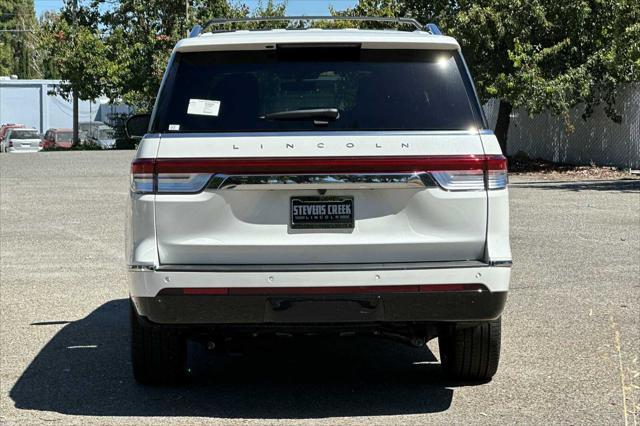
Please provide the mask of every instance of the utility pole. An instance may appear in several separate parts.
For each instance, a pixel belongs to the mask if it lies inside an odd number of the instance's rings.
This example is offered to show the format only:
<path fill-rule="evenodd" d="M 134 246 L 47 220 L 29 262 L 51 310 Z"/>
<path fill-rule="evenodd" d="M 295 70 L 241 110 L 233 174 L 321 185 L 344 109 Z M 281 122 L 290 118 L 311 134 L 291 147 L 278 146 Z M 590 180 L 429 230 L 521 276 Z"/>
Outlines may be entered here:
<path fill-rule="evenodd" d="M 189 33 L 189 0 L 185 0 L 185 24 L 187 35 L 188 37 Z"/>
<path fill-rule="evenodd" d="M 73 140 L 72 144 L 75 146 L 79 145 L 79 125 L 78 127 L 79 106 L 78 99 L 75 88 L 73 88 L 72 96 L 73 110 L 73 123 L 72 127 L 73 131 L 73 135 L 72 136 Z M 73 20 L 74 32 L 77 31 L 77 0 L 73 0 Z M 74 42 L 75 40 L 75 34 L 74 36 Z"/>

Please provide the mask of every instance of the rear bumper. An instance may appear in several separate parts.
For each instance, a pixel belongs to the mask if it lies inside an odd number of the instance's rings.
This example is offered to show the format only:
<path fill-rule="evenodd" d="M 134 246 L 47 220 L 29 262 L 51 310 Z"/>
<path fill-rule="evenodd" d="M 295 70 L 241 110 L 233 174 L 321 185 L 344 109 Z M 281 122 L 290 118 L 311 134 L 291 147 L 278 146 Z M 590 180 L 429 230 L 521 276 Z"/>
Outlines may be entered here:
<path fill-rule="evenodd" d="M 223 295 L 161 295 L 154 297 L 133 297 L 138 313 L 153 323 L 195 325 L 286 324 L 377 323 L 391 323 L 406 322 L 421 323 L 475 321 L 485 321 L 499 317 L 505 305 L 507 292 L 463 291 L 453 292 L 330 295 L 278 296 L 258 295 L 245 296 Z"/>
<path fill-rule="evenodd" d="M 173 288 L 267 288 L 387 286 L 462 284 L 482 284 L 491 292 L 507 292 L 509 285 L 511 267 L 493 266 L 474 261 L 465 262 L 438 262 L 414 264 L 399 264 L 395 263 L 348 266 L 355 269 L 339 268 L 335 265 L 328 269 L 321 269 L 316 265 L 301 265 L 284 267 L 276 265 L 246 268 L 239 266 L 234 269 L 217 267 L 215 269 L 202 266 L 172 267 L 135 266 L 129 268 L 129 293 L 135 297 L 155 297 L 163 290 Z"/>
<path fill-rule="evenodd" d="M 43 150 L 43 147 L 23 148 L 10 147 L 6 149 L 8 153 L 28 153 L 39 152 Z"/>
<path fill-rule="evenodd" d="M 174 324 L 247 324 L 371 322 L 404 322 L 483 321 L 497 318 L 503 310 L 509 285 L 510 267 L 480 265 L 471 261 L 463 265 L 457 262 L 447 266 L 440 263 L 428 268 L 424 265 L 406 265 L 401 269 L 390 269 L 381 264 L 359 270 L 311 270 L 253 268 L 249 270 L 221 271 L 177 267 L 156 269 L 137 267 L 129 271 L 129 291 L 140 315 L 155 323 Z M 452 286 L 461 285 L 465 288 L 482 286 L 482 290 L 451 291 Z M 332 294 L 326 287 L 340 287 L 340 294 Z M 190 289 L 190 294 L 178 294 L 185 288 Z M 320 288 L 322 293 L 315 292 L 312 288 Z M 447 286 L 448 291 L 441 291 L 442 286 Z"/>

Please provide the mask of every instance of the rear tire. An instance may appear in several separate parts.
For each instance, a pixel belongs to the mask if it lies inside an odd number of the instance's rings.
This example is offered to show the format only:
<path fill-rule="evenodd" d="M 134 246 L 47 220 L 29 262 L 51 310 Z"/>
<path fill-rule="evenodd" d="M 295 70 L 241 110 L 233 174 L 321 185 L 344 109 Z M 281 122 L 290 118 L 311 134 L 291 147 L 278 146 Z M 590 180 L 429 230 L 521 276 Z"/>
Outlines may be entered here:
<path fill-rule="evenodd" d="M 501 318 L 474 326 L 463 326 L 456 324 L 446 326 L 441 328 L 438 335 L 439 341 L 439 348 L 442 366 L 448 377 L 459 380 L 482 381 L 490 380 L 496 372 L 499 364 L 501 340 Z"/>
<path fill-rule="evenodd" d="M 187 343 L 184 335 L 178 331 L 156 324 L 144 323 L 138 315 L 131 301 L 130 319 L 131 329 L 131 349 L 133 373 L 135 380 L 142 384 L 154 385 L 165 384 L 175 384 L 181 382 L 186 376 Z"/>

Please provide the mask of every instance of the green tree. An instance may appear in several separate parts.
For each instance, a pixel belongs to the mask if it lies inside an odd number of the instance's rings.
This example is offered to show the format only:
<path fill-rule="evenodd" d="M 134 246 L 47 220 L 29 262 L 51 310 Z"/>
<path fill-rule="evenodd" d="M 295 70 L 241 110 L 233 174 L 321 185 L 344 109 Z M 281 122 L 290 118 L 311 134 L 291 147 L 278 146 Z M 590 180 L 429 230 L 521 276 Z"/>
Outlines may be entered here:
<path fill-rule="evenodd" d="M 123 0 L 101 12 L 110 0 L 94 0 L 89 5 L 77 9 L 75 15 L 70 3 L 65 6 L 58 19 L 50 20 L 42 35 L 43 49 L 49 49 L 62 79 L 69 83 L 59 87 L 62 95 L 68 97 L 73 88 L 81 99 L 93 99 L 103 94 L 113 100 L 121 100 L 141 110 L 148 111 L 152 107 L 172 49 L 178 40 L 185 37 L 193 25 L 217 17 L 243 17 L 249 15 L 250 9 L 245 5 L 231 5 L 225 0 L 191 0 L 187 6 L 183 0 Z M 270 0 L 259 5 L 254 14 L 259 15 L 282 16 L 287 5 Z"/>
<path fill-rule="evenodd" d="M 81 100 L 93 100 L 105 94 L 114 94 L 119 82 L 118 68 L 109 58 L 113 55 L 110 47 L 103 39 L 102 34 L 87 26 L 73 26 L 60 16 L 53 16 L 43 24 L 39 32 L 41 47 L 49 52 L 47 60 L 47 67 L 57 71 L 57 76 L 61 77 L 63 82 L 55 89 L 66 99 L 70 99 L 72 91 Z"/>
<path fill-rule="evenodd" d="M 510 114 L 513 108 L 524 108 L 532 115 L 547 109 L 564 118 L 567 129 L 571 132 L 573 125 L 569 118 L 569 110 L 579 104 L 584 105 L 584 119 L 588 118 L 595 105 L 604 104 L 608 116 L 615 121 L 621 120 L 615 109 L 616 94 L 622 83 L 640 80 L 640 3 L 636 0 L 463 0 L 454 1 L 443 0 L 362 0 L 353 8 L 339 12 L 344 14 L 400 16 L 412 16 L 424 22 L 436 21 L 446 34 L 453 36 L 459 41 L 474 78 L 481 99 L 499 98 L 500 102 L 499 113 L 495 131 L 505 153 Z"/>
<path fill-rule="evenodd" d="M 16 74 L 21 78 L 37 78 L 41 77 L 40 63 L 36 47 L 37 39 L 34 34 L 36 23 L 33 0 L 0 0 L 0 75 Z"/>
<path fill-rule="evenodd" d="M 332 15 L 336 16 L 389 17 L 395 17 L 404 16 L 403 12 L 403 5 L 397 0 L 360 0 L 354 7 L 340 11 L 335 9 L 331 4 L 329 9 Z M 376 28 L 384 28 L 397 27 L 393 24 L 355 21 L 339 21 L 322 25 L 325 26 L 341 28 L 349 27 Z"/>

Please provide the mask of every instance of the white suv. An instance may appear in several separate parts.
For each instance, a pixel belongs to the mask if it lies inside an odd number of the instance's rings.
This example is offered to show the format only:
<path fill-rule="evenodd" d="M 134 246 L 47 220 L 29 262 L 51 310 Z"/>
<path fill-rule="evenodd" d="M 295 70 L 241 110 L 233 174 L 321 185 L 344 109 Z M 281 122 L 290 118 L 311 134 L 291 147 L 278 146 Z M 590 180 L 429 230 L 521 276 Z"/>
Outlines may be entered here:
<path fill-rule="evenodd" d="M 152 116 L 136 115 L 126 124 L 130 135 L 144 135 L 132 164 L 127 246 L 130 283 L 133 368 L 136 379 L 145 383 L 168 383 L 182 378 L 186 369 L 186 338 L 215 343 L 239 335 L 360 332 L 395 337 L 419 346 L 438 336 L 442 365 L 451 377 L 469 380 L 487 380 L 497 371 L 500 347 L 500 319 L 509 286 L 511 259 L 509 240 L 506 160 L 486 121 L 456 39 L 443 36 L 432 23 L 422 30 L 286 30 L 199 32 L 175 45 Z M 416 21 L 398 20 L 421 27 Z"/>

